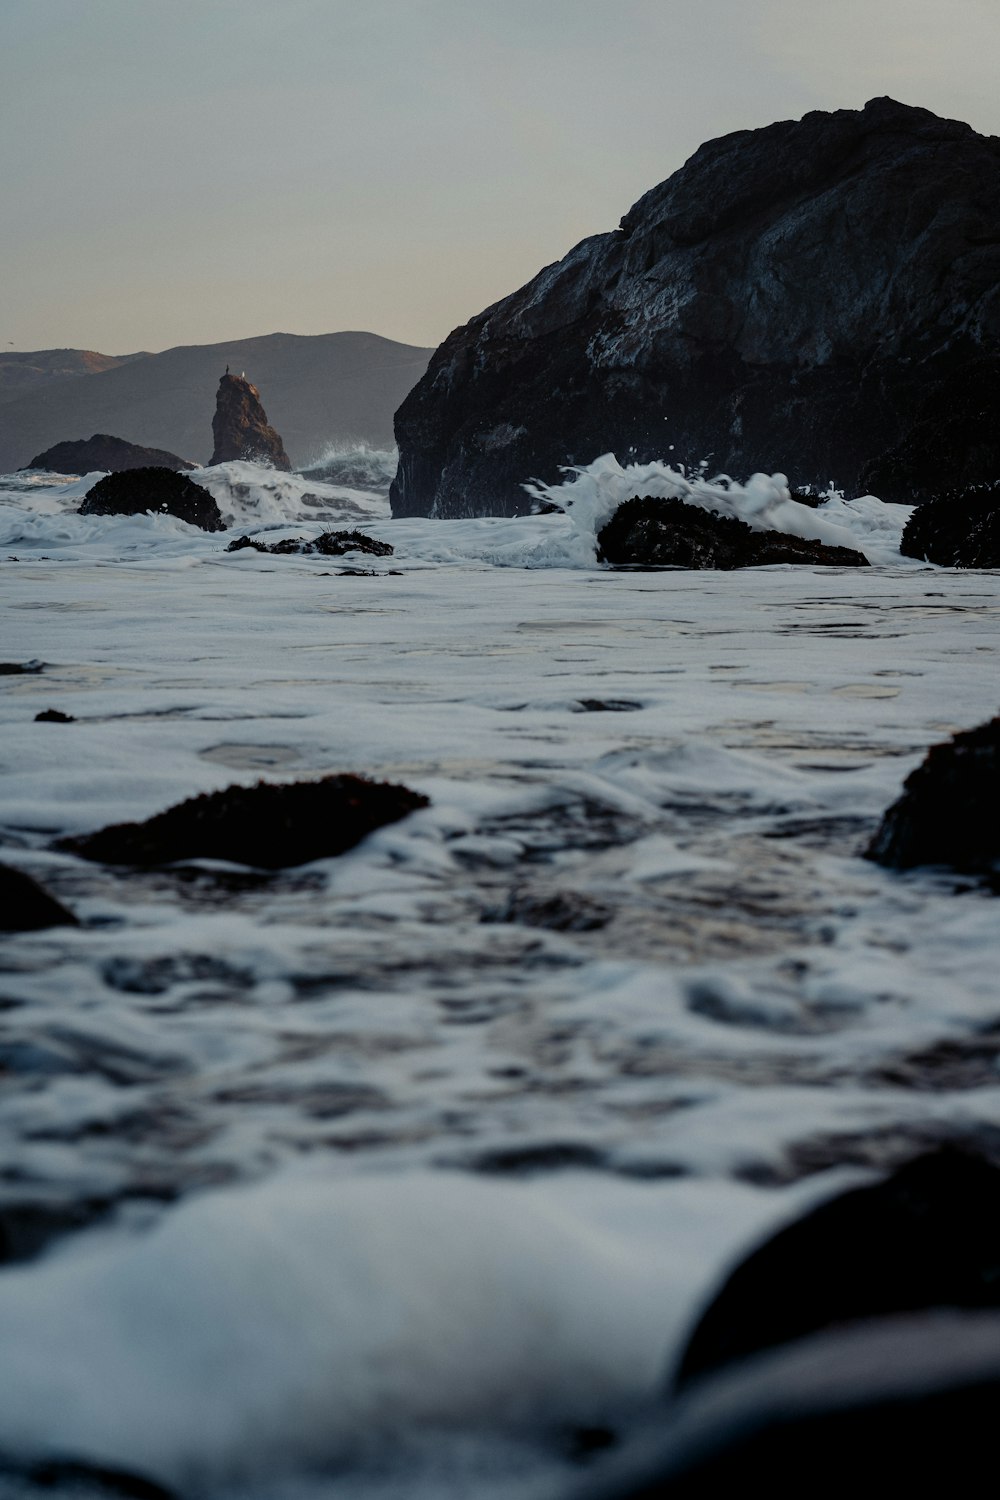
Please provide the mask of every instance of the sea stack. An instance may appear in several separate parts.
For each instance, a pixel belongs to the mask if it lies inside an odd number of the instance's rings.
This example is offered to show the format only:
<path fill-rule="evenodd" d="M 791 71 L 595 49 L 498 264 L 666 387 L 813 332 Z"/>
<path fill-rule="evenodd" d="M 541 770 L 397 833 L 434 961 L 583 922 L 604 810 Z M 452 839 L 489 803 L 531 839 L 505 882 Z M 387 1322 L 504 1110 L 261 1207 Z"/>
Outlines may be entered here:
<path fill-rule="evenodd" d="M 210 464 L 216 465 L 235 460 L 244 460 L 289 472 L 292 466 L 279 434 L 268 422 L 257 388 L 243 376 L 230 375 L 228 369 L 219 382 L 216 411 L 213 420 L 214 449 Z"/>
<path fill-rule="evenodd" d="M 560 261 L 450 335 L 395 416 L 399 466 L 391 496 L 394 515 L 514 514 L 526 505 L 522 484 L 534 477 L 557 484 L 563 465 L 586 465 L 610 451 L 623 463 L 665 460 L 744 478 L 756 471 L 788 473 L 795 487 L 838 487 L 908 504 L 995 479 L 1000 470 L 1000 430 L 989 394 L 1000 389 L 1000 140 L 884 97 L 857 111 L 824 112 L 711 141 L 627 212 L 618 229 L 586 239 Z"/>

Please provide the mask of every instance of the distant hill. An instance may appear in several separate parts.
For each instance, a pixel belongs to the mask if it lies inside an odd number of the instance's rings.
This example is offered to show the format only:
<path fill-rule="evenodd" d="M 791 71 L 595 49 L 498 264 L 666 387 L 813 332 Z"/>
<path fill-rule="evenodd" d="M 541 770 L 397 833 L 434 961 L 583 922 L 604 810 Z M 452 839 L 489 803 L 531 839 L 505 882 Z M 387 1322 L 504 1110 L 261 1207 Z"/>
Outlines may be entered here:
<path fill-rule="evenodd" d="M 84 378 L 52 379 L 0 404 L 0 473 L 26 466 L 32 457 L 57 443 L 107 432 L 133 443 L 165 449 L 204 464 L 212 453 L 212 422 L 219 379 L 228 364 L 233 374 L 244 374 L 259 388 L 269 421 L 278 431 L 295 466 L 315 460 L 332 440 L 362 440 L 374 446 L 392 446 L 394 411 L 425 370 L 433 350 L 399 343 L 364 331 L 308 336 L 277 334 L 206 346 L 185 346 L 126 360 Z"/>
<path fill-rule="evenodd" d="M 119 356 L 109 355 L 89 350 L 58 349 L 27 352 L 14 352 L 0 353 L 0 403 L 5 403 L 43 385 L 48 385 L 58 380 L 96 374 L 146 356 L 142 353 Z"/>

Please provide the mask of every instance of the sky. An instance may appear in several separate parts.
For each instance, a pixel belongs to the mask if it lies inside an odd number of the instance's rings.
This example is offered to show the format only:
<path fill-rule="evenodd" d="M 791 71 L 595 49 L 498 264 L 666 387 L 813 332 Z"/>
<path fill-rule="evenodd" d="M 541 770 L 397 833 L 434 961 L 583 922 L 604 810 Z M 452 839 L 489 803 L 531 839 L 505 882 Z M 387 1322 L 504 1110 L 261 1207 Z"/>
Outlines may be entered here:
<path fill-rule="evenodd" d="M 681 165 L 704 140 L 818 109 L 855 108 L 884 93 L 1000 135 L 1000 0 L 543 0 L 0 0 L 0 351 L 75 347 L 120 353 L 286 332 L 308 334 L 360 328 L 413 344 L 432 345 L 590 234 L 612 229 L 634 200 Z"/>

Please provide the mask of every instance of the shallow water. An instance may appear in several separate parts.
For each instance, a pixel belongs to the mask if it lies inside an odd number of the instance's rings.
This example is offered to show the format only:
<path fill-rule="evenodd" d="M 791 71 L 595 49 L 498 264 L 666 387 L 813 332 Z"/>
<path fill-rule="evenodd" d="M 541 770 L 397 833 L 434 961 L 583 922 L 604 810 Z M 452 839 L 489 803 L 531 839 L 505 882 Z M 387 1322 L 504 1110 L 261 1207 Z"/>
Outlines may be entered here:
<path fill-rule="evenodd" d="M 392 521 L 373 495 L 327 488 L 322 504 L 397 548 L 367 576 L 342 576 L 323 558 L 223 552 L 229 536 L 204 536 L 165 516 L 110 520 L 70 515 L 85 482 L 0 494 L 5 661 L 43 660 L 40 674 L 0 678 L 2 857 L 35 875 L 82 918 L 80 928 L 9 937 L 0 956 L 0 1207 L 13 1263 L 0 1274 L 0 1452 L 61 1451 L 146 1472 L 190 1495 L 561 1495 L 572 1478 L 573 1428 L 605 1425 L 624 1433 L 658 1407 L 667 1367 L 708 1286 L 751 1237 L 854 1172 L 896 1160 L 927 1139 L 1000 1125 L 996 898 L 934 871 L 895 877 L 858 855 L 928 743 L 997 712 L 1000 576 L 881 563 L 865 571 L 770 568 L 733 574 L 605 573 L 588 561 L 579 523 L 560 515 L 480 522 Z M 241 781 L 333 771 L 404 780 L 433 804 L 342 857 L 271 876 L 216 864 L 129 875 L 52 851 L 53 838 L 156 812 L 186 796 Z M 238 466 L 210 477 L 247 530 L 240 484 L 279 535 L 321 530 L 301 498 L 324 488 Z M 884 539 L 891 521 L 869 506 L 865 528 Z M 49 706 L 75 716 L 72 725 L 34 722 Z"/>

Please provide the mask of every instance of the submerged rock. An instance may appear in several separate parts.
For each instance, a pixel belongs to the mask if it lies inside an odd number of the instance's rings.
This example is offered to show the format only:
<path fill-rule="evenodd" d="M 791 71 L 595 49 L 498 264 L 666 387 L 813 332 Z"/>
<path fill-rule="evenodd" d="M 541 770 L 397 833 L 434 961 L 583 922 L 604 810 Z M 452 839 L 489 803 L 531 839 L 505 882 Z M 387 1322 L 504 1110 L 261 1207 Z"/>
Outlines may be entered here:
<path fill-rule="evenodd" d="M 1000 1170 L 985 1159 L 951 1146 L 917 1157 L 880 1183 L 843 1193 L 778 1232 L 736 1267 L 702 1316 L 688 1342 L 677 1372 L 678 1387 L 732 1362 L 835 1325 L 928 1308 L 1000 1309 Z"/>
<path fill-rule="evenodd" d="M 532 477 L 558 484 L 561 465 L 583 465 L 610 451 L 623 462 L 669 459 L 740 475 L 791 468 L 798 486 L 860 488 L 865 467 L 902 442 L 935 441 L 933 478 L 913 469 L 898 498 L 925 498 L 939 492 L 941 471 L 953 487 L 993 479 L 998 474 L 995 405 L 977 403 L 975 389 L 1000 382 L 1000 144 L 965 125 L 882 97 L 859 111 L 820 112 L 705 143 L 677 173 L 641 197 L 614 231 L 588 238 L 527 284 L 450 334 L 396 414 L 399 465 L 391 496 L 396 515 L 512 514 L 524 509 L 523 483 Z M 934 434 L 926 427 L 928 407 L 937 414 Z"/>
<path fill-rule="evenodd" d="M 167 451 L 138 445 L 108 434 L 95 434 L 87 440 L 65 441 L 57 444 L 32 459 L 27 468 L 66 474 L 79 475 L 97 471 L 124 471 L 152 467 L 162 467 L 174 470 L 193 470 L 197 465 Z"/>
<path fill-rule="evenodd" d="M 428 798 L 405 787 L 345 774 L 308 782 L 238 786 L 191 798 L 143 822 L 114 825 L 92 834 L 62 839 L 57 847 L 96 862 L 149 868 L 193 858 L 214 858 L 271 870 L 298 865 L 346 852 L 372 831 L 429 805 Z"/>
<path fill-rule="evenodd" d="M 341 556 L 351 552 L 358 551 L 374 556 L 392 556 L 394 551 L 391 545 L 377 540 L 357 531 L 329 531 L 313 539 L 291 538 L 268 544 L 246 535 L 232 541 L 226 548 L 227 552 L 249 549 L 273 555 L 300 555 L 317 554 L 327 556 Z"/>
<path fill-rule="evenodd" d="M 987 874 L 1000 867 L 1000 716 L 974 729 L 958 733 L 948 741 L 931 748 L 923 762 L 905 779 L 903 795 L 888 809 L 865 854 L 868 859 L 898 870 L 925 865 L 944 865 L 963 872 Z"/>
<path fill-rule="evenodd" d="M 834 546 L 772 530 L 756 531 L 740 519 L 724 517 L 677 499 L 658 499 L 646 497 L 624 501 L 598 535 L 599 558 L 617 566 L 671 567 L 726 570 L 774 564 L 793 564 L 837 566 L 869 566 L 866 556 L 852 549 Z"/>
<path fill-rule="evenodd" d="M 77 925 L 77 919 L 30 876 L 15 868 L 0 864 L 0 930 L 9 932 L 42 930 L 56 926 Z"/>
<path fill-rule="evenodd" d="M 186 476 L 164 467 L 153 467 L 108 474 L 89 490 L 78 512 L 83 515 L 117 516 L 143 514 L 151 511 L 170 514 L 203 530 L 211 532 L 226 529 L 216 501 L 208 491 Z"/>
<path fill-rule="evenodd" d="M 213 422 L 214 450 L 209 464 L 216 465 L 235 460 L 243 460 L 290 472 L 292 467 L 280 436 L 267 420 L 258 389 L 242 376 L 229 375 L 228 371 L 220 380 L 217 395 L 217 404 Z"/>
<path fill-rule="evenodd" d="M 1000 568 L 1000 480 L 991 484 L 972 486 L 961 492 L 953 492 L 923 503 L 914 510 L 903 531 L 900 546 L 901 554 L 948 567 L 971 568 Z"/>

